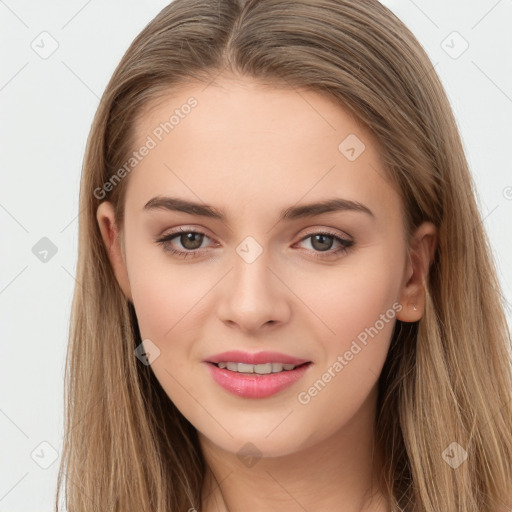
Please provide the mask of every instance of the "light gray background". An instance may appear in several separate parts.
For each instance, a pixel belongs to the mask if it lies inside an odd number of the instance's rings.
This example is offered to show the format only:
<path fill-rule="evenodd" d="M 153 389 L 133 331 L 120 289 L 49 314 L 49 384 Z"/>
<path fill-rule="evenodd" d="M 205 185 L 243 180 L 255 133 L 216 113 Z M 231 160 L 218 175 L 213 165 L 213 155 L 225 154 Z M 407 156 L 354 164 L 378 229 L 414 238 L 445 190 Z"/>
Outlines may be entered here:
<path fill-rule="evenodd" d="M 114 68 L 135 36 L 168 2 L 164 1 L 79 0 L 39 2 L 0 0 L 0 32 L 2 64 L 0 78 L 1 130 L 2 150 L 0 154 L 1 183 L 0 192 L 1 265 L 0 294 L 2 345 L 0 366 L 0 512 L 52 511 L 63 430 L 63 371 L 77 254 L 77 223 L 79 179 L 87 136 L 100 97 Z M 510 0 L 435 1 L 389 0 L 384 2 L 405 22 L 426 49 L 450 97 L 479 193 L 479 204 L 492 243 L 503 289 L 509 304 L 512 298 L 512 243 L 509 224 L 512 217 L 511 127 L 512 109 L 512 4 Z M 42 237 L 48 237 L 58 250 L 44 263 L 32 251 Z M 458 58 L 465 42 L 470 46 Z M 48 57 L 53 44 L 59 47 Z"/>

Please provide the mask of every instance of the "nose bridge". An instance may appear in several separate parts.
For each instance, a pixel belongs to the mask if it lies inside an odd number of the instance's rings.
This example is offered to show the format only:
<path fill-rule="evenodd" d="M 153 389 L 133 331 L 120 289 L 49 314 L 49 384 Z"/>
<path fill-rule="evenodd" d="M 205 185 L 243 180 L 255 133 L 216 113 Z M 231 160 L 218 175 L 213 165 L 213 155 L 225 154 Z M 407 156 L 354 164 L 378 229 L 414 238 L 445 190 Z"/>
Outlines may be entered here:
<path fill-rule="evenodd" d="M 248 330 L 253 330 L 270 321 L 283 321 L 288 313 L 285 290 L 269 267 L 272 267 L 272 260 L 270 252 L 260 244 L 252 237 L 246 237 L 236 248 L 233 258 L 233 270 L 223 292 L 219 307 L 219 315 L 223 321 L 231 321 Z"/>
<path fill-rule="evenodd" d="M 234 256 L 233 287 L 232 292 L 240 298 L 249 299 L 253 296 L 257 300 L 259 295 L 264 296 L 271 293 L 274 287 L 272 281 L 272 273 L 269 269 L 271 259 L 269 250 L 264 248 L 252 237 L 246 237 L 239 245 L 236 249 L 236 255 Z"/>

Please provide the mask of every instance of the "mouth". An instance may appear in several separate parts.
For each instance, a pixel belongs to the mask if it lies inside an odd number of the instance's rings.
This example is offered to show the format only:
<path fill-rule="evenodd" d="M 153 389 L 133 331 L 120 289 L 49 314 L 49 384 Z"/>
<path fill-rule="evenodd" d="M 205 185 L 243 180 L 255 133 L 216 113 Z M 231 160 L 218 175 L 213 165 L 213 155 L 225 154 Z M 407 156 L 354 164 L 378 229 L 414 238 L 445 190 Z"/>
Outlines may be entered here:
<path fill-rule="evenodd" d="M 299 382 L 314 364 L 310 361 L 297 364 L 290 363 L 272 362 L 254 364 L 229 361 L 209 362 L 204 361 L 213 381 L 226 391 L 235 396 L 246 399 L 261 399 L 276 395 L 288 388 L 293 389 L 294 385 Z"/>

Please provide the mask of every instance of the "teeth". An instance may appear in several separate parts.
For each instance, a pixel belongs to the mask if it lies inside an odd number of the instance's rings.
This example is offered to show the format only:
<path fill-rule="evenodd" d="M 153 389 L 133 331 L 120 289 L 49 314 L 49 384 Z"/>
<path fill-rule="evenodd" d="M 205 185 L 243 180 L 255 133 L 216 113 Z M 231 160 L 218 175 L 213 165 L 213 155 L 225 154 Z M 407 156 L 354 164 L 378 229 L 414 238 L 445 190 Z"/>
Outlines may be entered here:
<path fill-rule="evenodd" d="M 272 372 L 278 372 L 282 370 L 283 368 L 283 364 L 281 363 L 271 363 L 272 367 Z"/>
<path fill-rule="evenodd" d="M 231 371 L 242 373 L 249 373 L 264 374 L 277 373 L 282 371 L 286 371 L 293 370 L 296 366 L 292 364 L 274 363 L 257 364 L 255 365 L 242 363 L 230 362 L 219 362 L 218 365 L 219 368 L 226 368 Z"/>

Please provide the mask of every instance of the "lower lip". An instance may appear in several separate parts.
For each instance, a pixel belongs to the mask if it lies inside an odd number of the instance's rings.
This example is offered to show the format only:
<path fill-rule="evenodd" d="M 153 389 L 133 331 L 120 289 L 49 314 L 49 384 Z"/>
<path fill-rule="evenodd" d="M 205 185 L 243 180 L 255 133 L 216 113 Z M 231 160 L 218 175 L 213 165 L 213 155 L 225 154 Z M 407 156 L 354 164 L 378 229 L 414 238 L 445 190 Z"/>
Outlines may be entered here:
<path fill-rule="evenodd" d="M 311 365 L 311 363 L 306 364 L 293 370 L 288 370 L 277 373 L 263 374 L 244 374 L 224 369 L 219 368 L 212 363 L 206 362 L 213 379 L 222 387 L 226 390 L 238 396 L 246 398 L 264 398 L 273 395 L 290 386 L 302 378 L 305 373 Z"/>

